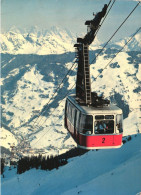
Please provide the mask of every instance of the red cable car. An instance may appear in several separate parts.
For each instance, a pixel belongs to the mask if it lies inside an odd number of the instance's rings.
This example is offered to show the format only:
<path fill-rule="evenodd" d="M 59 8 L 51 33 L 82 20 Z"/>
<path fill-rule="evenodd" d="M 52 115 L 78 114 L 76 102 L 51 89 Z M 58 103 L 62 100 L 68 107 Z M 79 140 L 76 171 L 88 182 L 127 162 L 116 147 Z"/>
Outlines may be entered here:
<path fill-rule="evenodd" d="M 88 21 L 84 24 L 88 25 L 88 29 L 87 33 L 84 38 L 77 38 L 77 42 L 74 46 L 76 49 L 76 54 L 78 65 L 76 85 L 76 95 L 69 96 L 66 101 L 65 112 L 65 127 L 70 133 L 78 145 L 80 147 L 84 149 L 117 148 L 121 147 L 122 143 L 122 135 L 123 131 L 122 124 L 122 110 L 115 105 L 111 105 L 109 100 L 103 99 L 103 96 L 99 97 L 97 95 L 95 92 L 91 92 L 90 66 L 89 63 L 89 46 L 94 39 L 96 34 L 99 27 L 100 22 L 102 18 L 106 13 L 108 7 L 109 6 L 105 5 L 101 12 L 98 13 L 94 20 Z"/>
<path fill-rule="evenodd" d="M 75 96 L 69 96 L 66 101 L 65 112 L 65 127 L 70 133 L 75 141 L 78 145 L 78 147 L 85 149 L 101 149 L 114 148 L 118 148 L 122 146 L 122 134 L 123 130 L 122 125 L 122 110 L 116 106 L 115 105 L 111 105 L 103 107 L 82 106 L 76 101 Z"/>

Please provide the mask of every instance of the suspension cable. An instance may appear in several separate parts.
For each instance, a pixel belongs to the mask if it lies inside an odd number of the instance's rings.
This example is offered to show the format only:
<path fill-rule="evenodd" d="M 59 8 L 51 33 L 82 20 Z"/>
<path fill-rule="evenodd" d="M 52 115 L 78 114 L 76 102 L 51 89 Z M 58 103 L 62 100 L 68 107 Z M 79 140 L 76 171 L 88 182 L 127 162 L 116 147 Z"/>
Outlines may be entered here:
<path fill-rule="evenodd" d="M 93 60 L 97 60 L 96 59 L 107 45 L 115 35 L 123 25 L 131 15 L 139 5 L 141 2 L 138 2 L 138 3 L 133 9 L 130 13 L 125 19 L 122 23 L 117 29 L 111 37 L 106 43 L 97 55 L 92 61 L 91 64 L 95 61 Z"/>

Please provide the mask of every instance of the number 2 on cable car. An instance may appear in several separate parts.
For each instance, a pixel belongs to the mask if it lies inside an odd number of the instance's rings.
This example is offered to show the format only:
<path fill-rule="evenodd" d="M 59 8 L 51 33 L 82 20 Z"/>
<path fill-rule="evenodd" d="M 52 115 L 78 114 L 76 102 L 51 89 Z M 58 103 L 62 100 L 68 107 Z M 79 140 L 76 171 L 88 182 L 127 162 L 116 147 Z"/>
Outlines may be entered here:
<path fill-rule="evenodd" d="M 105 143 L 105 138 L 102 138 L 102 143 Z"/>

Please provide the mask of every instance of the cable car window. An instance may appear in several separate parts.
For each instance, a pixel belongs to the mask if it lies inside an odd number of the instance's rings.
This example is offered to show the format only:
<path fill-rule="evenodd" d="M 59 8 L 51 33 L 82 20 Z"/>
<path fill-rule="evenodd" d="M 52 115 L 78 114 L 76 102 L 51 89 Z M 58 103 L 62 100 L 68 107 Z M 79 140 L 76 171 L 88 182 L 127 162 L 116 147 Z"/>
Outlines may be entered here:
<path fill-rule="evenodd" d="M 80 127 L 79 131 L 82 132 L 83 131 L 84 121 L 84 115 L 81 114 L 80 119 Z"/>
<path fill-rule="evenodd" d="M 76 128 L 79 129 L 80 119 L 80 111 L 77 110 L 76 119 Z"/>
<path fill-rule="evenodd" d="M 94 128 L 95 134 L 109 134 L 114 133 L 114 120 L 104 120 L 102 121 L 95 121 Z"/>
<path fill-rule="evenodd" d="M 65 116 L 68 116 L 68 101 L 66 101 L 65 108 Z"/>
<path fill-rule="evenodd" d="M 123 131 L 123 123 L 122 125 L 123 118 L 122 114 L 120 114 L 116 116 L 116 133 L 122 133 Z"/>
<path fill-rule="evenodd" d="M 105 115 L 105 119 L 114 119 L 114 115 Z"/>
<path fill-rule="evenodd" d="M 72 104 L 71 115 L 72 120 L 71 121 L 74 127 L 74 123 L 75 113 L 75 108 Z"/>
<path fill-rule="evenodd" d="M 96 115 L 95 118 L 96 120 L 100 119 L 104 119 L 104 115 Z"/>
<path fill-rule="evenodd" d="M 74 114 L 74 108 L 72 104 L 71 103 L 70 109 L 71 108 L 70 110 L 71 114 L 71 123 L 74 124 L 74 117 L 73 112 Z"/>
<path fill-rule="evenodd" d="M 68 118 L 71 123 L 71 104 L 69 102 L 68 107 Z"/>
<path fill-rule="evenodd" d="M 80 121 L 80 132 L 84 134 L 89 135 L 93 133 L 93 116 L 89 115 L 83 115 L 82 113 Z"/>

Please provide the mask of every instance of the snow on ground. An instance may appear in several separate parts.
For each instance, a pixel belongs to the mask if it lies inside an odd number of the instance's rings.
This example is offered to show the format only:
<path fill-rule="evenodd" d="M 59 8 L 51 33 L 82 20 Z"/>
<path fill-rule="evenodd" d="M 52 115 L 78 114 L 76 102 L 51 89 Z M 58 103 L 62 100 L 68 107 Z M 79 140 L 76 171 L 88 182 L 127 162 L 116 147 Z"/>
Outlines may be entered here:
<path fill-rule="evenodd" d="M 28 71 L 24 74 L 24 75 L 17 83 L 17 89 L 15 93 L 13 98 L 10 100 L 14 102 L 13 103 L 12 105 L 11 102 L 6 102 L 5 106 L 4 104 L 3 107 L 4 109 L 14 114 L 14 117 L 11 117 L 12 121 L 11 121 L 10 125 L 13 125 L 13 127 L 17 127 L 28 121 L 31 117 L 33 109 L 35 113 L 35 106 L 36 108 L 36 112 L 37 112 L 41 109 L 42 109 L 46 102 L 47 101 L 48 101 L 54 91 L 54 84 L 51 82 L 46 82 L 42 80 L 43 76 L 37 71 L 35 67 L 33 67 Z M 46 94 L 46 98 L 45 99 L 40 97 L 44 94 Z M 23 103 L 24 101 L 24 105 Z"/>
<path fill-rule="evenodd" d="M 3 115 L 8 122 L 9 119 L 9 126 L 16 135 L 28 139 L 32 147 L 33 148 L 40 149 L 44 150 L 45 153 L 55 155 L 59 153 L 62 153 L 71 148 L 75 147 L 75 143 L 68 133 L 64 127 L 64 122 L 60 116 L 64 114 L 64 110 L 65 102 L 57 102 L 61 105 L 57 108 L 54 113 L 54 108 L 50 108 L 50 112 L 53 112 L 51 116 L 47 117 L 42 115 L 36 122 L 36 118 L 30 122 L 31 118 L 39 114 L 39 112 L 43 107 L 49 101 L 53 94 L 56 89 L 56 83 L 55 76 L 53 71 L 48 75 L 52 78 L 52 82 L 46 81 L 43 79 L 43 75 L 38 71 L 36 64 L 33 67 L 29 64 L 24 65 L 29 68 L 24 74 L 17 82 L 17 86 L 13 96 L 10 99 L 6 89 L 4 92 L 5 104 L 3 104 Z M 12 70 L 6 78 L 18 74 L 19 69 L 17 68 Z M 66 63 L 66 68 L 70 68 L 72 65 L 72 63 Z M 71 83 L 75 79 L 74 75 L 68 82 Z M 60 67 L 60 62 L 56 64 Z M 56 124 L 57 120 L 59 122 Z"/>
<path fill-rule="evenodd" d="M 135 134 L 137 132 L 141 132 L 141 122 L 140 115 L 140 111 L 136 110 L 135 110 L 130 113 L 129 114 L 128 118 L 126 118 L 123 122 L 123 129 L 124 127 L 123 136 L 125 136 Z M 132 120 L 132 124 L 131 122 Z"/>
<path fill-rule="evenodd" d="M 0 86 L 3 85 L 4 78 L 0 78 Z"/>
<path fill-rule="evenodd" d="M 52 195 L 73 195 L 77 194 L 90 195 L 120 195 L 135 195 L 141 191 L 141 151 L 141 133 L 136 136 L 132 136 L 131 140 L 118 149 L 111 149 L 105 150 L 91 151 L 87 153 L 80 157 L 77 157 L 70 159 L 68 164 L 62 167 L 57 170 L 48 171 L 38 170 L 33 169 L 22 174 L 16 176 L 16 170 L 14 169 L 10 171 L 7 169 L 4 174 L 5 178 L 2 178 L 2 194 L 5 195 L 40 195 L 38 194 L 45 195 L 47 194 Z"/>
<path fill-rule="evenodd" d="M 46 117 L 42 117 L 38 125 L 42 126 L 42 131 L 40 131 L 34 135 L 33 134 L 34 138 L 32 142 L 31 140 L 31 147 L 33 148 L 40 149 L 44 149 L 46 150 L 48 154 L 54 154 L 52 155 L 59 154 L 60 154 L 72 148 L 76 147 L 76 144 L 72 138 L 64 127 L 64 117 L 62 118 L 63 117 L 59 117 L 64 114 L 64 109 L 65 103 L 63 100 L 60 104 L 59 108 L 55 109 L 57 110 L 51 109 L 52 115 L 47 118 Z"/>
<path fill-rule="evenodd" d="M 141 64 L 139 64 L 139 69 L 137 75 L 138 80 L 140 80 L 141 82 Z"/>
<path fill-rule="evenodd" d="M 0 146 L 2 146 L 8 149 L 10 149 L 10 146 L 14 145 L 15 147 L 17 145 L 17 141 L 15 137 L 11 132 L 7 130 L 3 127 L 0 129 Z"/>
<path fill-rule="evenodd" d="M 122 94 L 126 91 L 129 90 L 130 90 L 129 92 L 124 94 L 126 97 L 126 99 L 128 99 L 128 95 L 133 96 L 131 95 L 136 95 L 137 97 L 137 94 L 133 93 L 133 89 L 135 88 L 135 84 L 137 86 L 136 82 L 133 82 L 135 83 L 131 85 L 132 81 L 130 79 L 126 74 L 126 72 L 132 74 L 136 73 L 135 72 L 135 68 L 131 64 L 129 68 L 129 63 L 127 59 L 129 57 L 127 53 L 123 52 L 119 53 L 116 58 L 102 73 L 102 76 L 97 78 L 94 85 L 92 83 L 93 90 L 99 91 L 100 88 L 106 88 L 104 91 L 104 93 L 105 97 L 109 96 L 110 90 L 113 89 L 118 92 Z M 99 74 L 100 73 L 96 74 L 96 72 L 93 72 L 93 69 L 99 70 L 102 69 L 109 63 L 110 59 L 105 59 L 105 56 L 100 56 L 99 58 L 98 56 L 98 61 L 96 62 L 96 66 L 94 63 L 91 68 L 92 68 L 91 75 L 95 75 L 96 78 Z M 113 63 L 118 63 L 117 67 L 115 68 L 113 68 L 111 67 Z M 118 86 L 119 83 L 120 83 L 121 86 Z M 122 83 L 119 82 L 121 80 Z M 127 88 L 129 89 L 126 89 Z"/>

